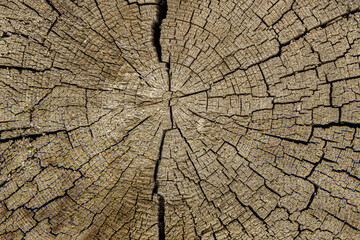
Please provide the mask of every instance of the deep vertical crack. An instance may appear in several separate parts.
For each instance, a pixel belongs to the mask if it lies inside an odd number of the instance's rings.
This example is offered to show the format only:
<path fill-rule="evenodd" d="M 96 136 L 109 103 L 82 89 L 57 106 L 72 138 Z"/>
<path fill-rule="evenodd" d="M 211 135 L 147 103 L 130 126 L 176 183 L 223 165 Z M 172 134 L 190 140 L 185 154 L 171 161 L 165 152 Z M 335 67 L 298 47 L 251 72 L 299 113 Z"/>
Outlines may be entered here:
<path fill-rule="evenodd" d="M 167 1 L 165 0 L 161 0 L 159 4 L 156 19 L 152 27 L 153 33 L 153 43 L 156 49 L 158 57 L 159 62 L 162 62 L 162 51 L 160 42 L 161 30 L 161 25 L 164 18 L 165 20 L 167 13 L 168 8 L 167 5 Z"/>
<path fill-rule="evenodd" d="M 159 233 L 158 231 L 159 236 L 159 240 L 165 240 L 165 201 L 163 196 L 158 193 L 158 181 L 157 179 L 159 166 L 161 161 L 162 156 L 163 146 L 165 141 L 165 137 L 168 130 L 164 130 L 162 136 L 161 143 L 160 143 L 158 159 L 157 159 L 154 171 L 154 179 L 155 185 L 153 189 L 153 196 L 154 194 L 158 195 L 158 227 Z"/>
<path fill-rule="evenodd" d="M 153 194 L 158 194 L 158 182 L 157 178 L 158 172 L 159 167 L 162 156 L 162 152 L 164 143 L 167 130 L 164 130 L 163 134 L 162 135 L 161 143 L 160 144 L 158 158 L 156 162 L 153 176 L 154 178 L 155 185 L 153 189 Z"/>
<path fill-rule="evenodd" d="M 155 20 L 152 27 L 153 33 L 153 45 L 155 46 L 159 62 L 164 62 L 162 59 L 162 47 L 160 42 L 161 34 L 161 25 L 164 19 L 166 18 L 168 9 L 167 0 L 160 0 L 157 11 L 156 19 Z M 166 67 L 168 75 L 168 91 L 172 93 L 171 84 L 170 61 L 170 59 L 169 62 L 166 62 Z M 171 98 L 170 98 L 168 103 L 170 116 L 171 124 L 171 128 L 175 127 L 174 126 L 173 117 L 173 113 L 171 103 Z"/>
<path fill-rule="evenodd" d="M 156 163 L 154 171 L 154 179 L 155 185 L 153 189 L 153 194 L 158 194 L 158 220 L 159 240 L 165 240 L 165 200 L 163 196 L 158 193 L 158 189 L 159 185 L 157 179 L 159 167 L 161 161 L 163 148 L 164 143 L 166 134 L 169 129 L 168 130 L 164 130 L 161 141 L 159 149 L 159 154 Z M 153 44 L 156 49 L 157 54 L 159 62 L 163 62 L 162 59 L 162 48 L 160 43 L 161 31 L 161 26 L 162 22 L 166 17 L 168 8 L 166 0 L 161 0 L 159 4 L 156 19 L 152 27 L 153 33 Z M 166 63 L 166 67 L 168 72 L 168 91 L 171 92 L 171 88 L 170 63 Z M 171 128 L 173 128 L 173 120 L 171 102 L 171 96 L 168 103 L 171 123 Z"/>
<path fill-rule="evenodd" d="M 165 201 L 163 196 L 159 195 L 158 204 L 159 204 L 158 215 L 158 220 L 159 236 L 159 240 L 165 240 Z"/>
<path fill-rule="evenodd" d="M 172 101 L 171 103 L 173 95 L 173 94 L 171 86 L 171 79 L 170 66 L 170 62 L 168 63 L 166 63 L 166 65 L 168 76 L 168 91 L 171 92 L 171 96 L 168 102 L 169 112 L 170 119 L 171 123 L 171 129 L 175 128 L 174 127 L 173 111 L 172 106 Z"/>

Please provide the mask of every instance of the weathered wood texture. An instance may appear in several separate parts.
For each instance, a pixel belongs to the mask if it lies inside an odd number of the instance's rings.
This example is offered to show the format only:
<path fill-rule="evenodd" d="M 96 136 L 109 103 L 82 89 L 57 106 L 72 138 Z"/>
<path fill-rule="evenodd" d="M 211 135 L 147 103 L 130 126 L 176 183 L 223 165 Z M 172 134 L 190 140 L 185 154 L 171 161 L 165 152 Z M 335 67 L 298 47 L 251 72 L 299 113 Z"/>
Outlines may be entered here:
<path fill-rule="evenodd" d="M 359 0 L 166 0 L 0 0 L 0 239 L 57 239 L 62 240 L 79 239 L 275 239 L 360 239 L 360 21 Z"/>

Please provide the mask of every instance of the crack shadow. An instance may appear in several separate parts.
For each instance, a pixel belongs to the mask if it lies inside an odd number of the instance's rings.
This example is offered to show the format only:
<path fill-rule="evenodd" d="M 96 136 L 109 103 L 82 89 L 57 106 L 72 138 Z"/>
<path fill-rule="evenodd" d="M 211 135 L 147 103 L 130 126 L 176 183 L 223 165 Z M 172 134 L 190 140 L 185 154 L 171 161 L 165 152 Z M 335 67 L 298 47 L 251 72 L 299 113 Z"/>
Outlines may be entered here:
<path fill-rule="evenodd" d="M 157 54 L 159 62 L 162 62 L 162 51 L 160 42 L 161 30 L 161 25 L 164 18 L 165 20 L 167 13 L 168 8 L 167 4 L 167 0 L 161 0 L 158 6 L 156 18 L 152 27 L 153 35 L 153 44 L 156 49 Z"/>

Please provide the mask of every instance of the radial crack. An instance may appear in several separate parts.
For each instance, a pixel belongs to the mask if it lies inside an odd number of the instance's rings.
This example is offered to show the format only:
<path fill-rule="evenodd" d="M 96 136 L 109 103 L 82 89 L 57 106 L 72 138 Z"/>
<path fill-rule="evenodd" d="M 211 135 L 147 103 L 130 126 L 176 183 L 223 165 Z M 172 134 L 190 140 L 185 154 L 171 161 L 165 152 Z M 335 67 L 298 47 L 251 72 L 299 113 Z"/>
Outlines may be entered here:
<path fill-rule="evenodd" d="M 154 180 L 155 184 L 153 190 L 153 195 L 156 194 L 158 195 L 158 218 L 159 240 L 165 240 L 165 201 L 163 196 L 158 193 L 158 178 L 157 180 L 159 166 L 162 156 L 163 147 L 165 140 L 166 134 L 168 130 L 164 130 L 162 136 L 161 143 L 160 143 L 158 159 L 157 159 L 154 171 Z"/>
<path fill-rule="evenodd" d="M 159 4 L 156 19 L 152 27 L 153 33 L 153 43 L 156 49 L 159 62 L 162 62 L 162 51 L 160 42 L 161 30 L 161 26 L 163 19 L 167 18 L 166 17 L 168 8 L 166 0 L 161 0 Z"/>
<path fill-rule="evenodd" d="M 158 192 L 158 182 L 157 178 L 158 172 L 159 167 L 162 156 L 162 151 L 164 143 L 167 130 L 164 130 L 161 141 L 159 149 L 159 152 L 158 159 L 157 159 L 154 171 L 154 176 L 153 174 L 155 185 L 153 189 L 153 194 L 157 194 Z"/>
<path fill-rule="evenodd" d="M 165 240 L 165 200 L 163 196 L 158 193 L 158 189 L 159 185 L 157 177 L 160 163 L 162 156 L 163 147 L 165 139 L 166 134 L 169 129 L 163 131 L 163 133 L 159 149 L 159 154 L 156 163 L 154 171 L 154 179 L 155 185 L 153 189 L 153 194 L 158 194 L 158 232 L 159 240 Z M 166 17 L 168 8 L 166 0 L 161 0 L 158 6 L 156 18 L 152 27 L 153 33 L 153 44 L 156 49 L 157 54 L 159 62 L 163 62 L 162 59 L 162 50 L 160 42 L 161 32 L 161 26 L 162 22 Z M 171 88 L 170 63 L 166 63 L 166 66 L 168 74 L 168 91 L 171 92 Z M 171 124 L 171 130 L 173 127 L 173 121 L 171 101 L 171 96 L 168 102 L 169 112 Z"/>
<path fill-rule="evenodd" d="M 158 212 L 158 220 L 159 236 L 159 240 L 165 240 L 165 201 L 163 196 L 161 195 L 159 195 L 158 203 L 159 207 Z"/>

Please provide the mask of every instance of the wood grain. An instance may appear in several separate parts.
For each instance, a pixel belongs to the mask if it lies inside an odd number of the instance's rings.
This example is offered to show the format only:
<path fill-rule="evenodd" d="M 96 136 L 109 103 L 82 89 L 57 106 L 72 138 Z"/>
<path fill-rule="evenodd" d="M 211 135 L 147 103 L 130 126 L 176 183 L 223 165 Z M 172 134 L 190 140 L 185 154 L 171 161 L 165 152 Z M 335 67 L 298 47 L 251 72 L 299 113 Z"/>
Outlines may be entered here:
<path fill-rule="evenodd" d="M 127 239 L 202 239 L 206 240 L 233 239 L 302 239 L 360 239 L 360 2 L 356 0 L 236 0 L 200 0 L 0 0 L 0 239 L 56 240 Z"/>

